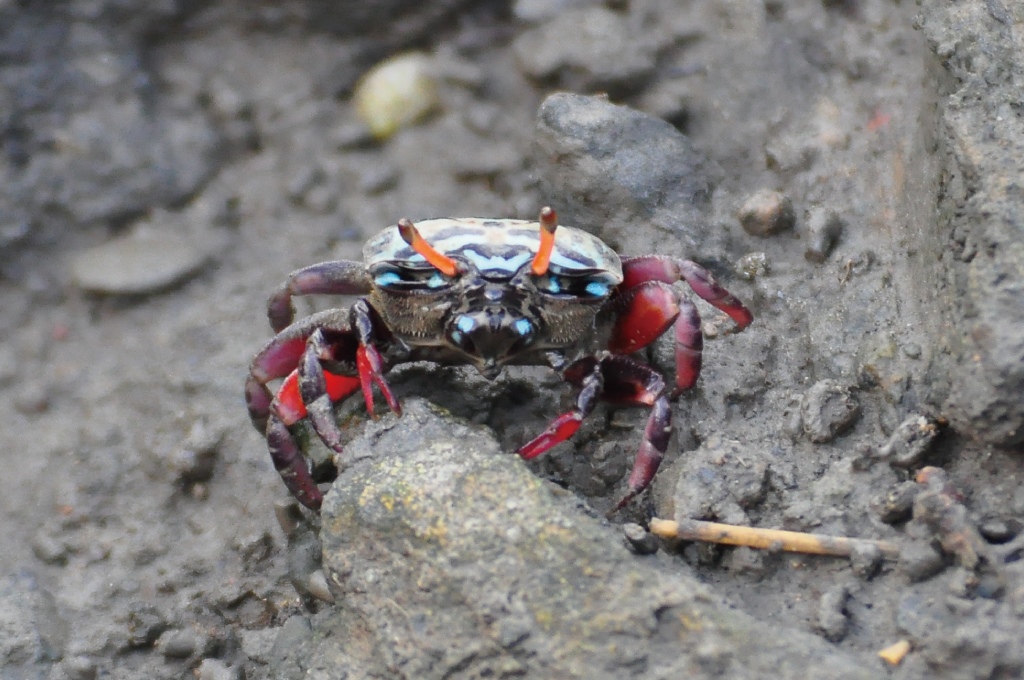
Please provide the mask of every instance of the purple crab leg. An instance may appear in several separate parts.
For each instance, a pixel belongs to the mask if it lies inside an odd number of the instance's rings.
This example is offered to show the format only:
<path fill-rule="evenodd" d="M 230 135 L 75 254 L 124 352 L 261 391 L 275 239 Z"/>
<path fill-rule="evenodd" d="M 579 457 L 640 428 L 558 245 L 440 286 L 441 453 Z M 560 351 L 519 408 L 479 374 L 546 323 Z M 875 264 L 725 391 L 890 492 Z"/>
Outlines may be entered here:
<path fill-rule="evenodd" d="M 601 393 L 602 377 L 599 362 L 582 381 L 582 388 L 577 398 L 576 405 L 574 409 L 559 416 L 539 435 L 531 441 L 519 448 L 517 452 L 522 458 L 529 460 L 545 452 L 557 444 L 567 440 L 577 431 L 584 418 L 592 412 Z"/>
<path fill-rule="evenodd" d="M 291 273 L 283 284 L 271 297 L 268 302 L 268 319 L 275 332 L 280 332 L 291 324 L 294 317 L 294 311 L 291 300 L 293 296 L 321 294 L 328 295 L 367 295 L 372 289 L 372 281 L 363 264 L 349 261 L 330 261 L 312 265 Z"/>
<path fill-rule="evenodd" d="M 324 329 L 317 329 L 309 338 L 298 367 L 298 383 L 300 395 L 314 430 L 326 446 L 338 453 L 343 452 L 342 435 L 334 416 L 331 397 L 328 391 L 327 381 L 321 361 L 334 359 L 334 353 L 324 336 Z"/>
<path fill-rule="evenodd" d="M 624 280 L 618 289 L 625 291 L 649 281 L 659 281 L 671 284 L 684 279 L 696 294 L 731 317 L 741 329 L 749 325 L 754 317 L 741 301 L 722 287 L 706 269 L 694 262 L 663 256 L 652 255 L 624 259 L 622 263 Z"/>
<path fill-rule="evenodd" d="M 272 412 L 268 419 L 266 435 L 269 450 L 273 463 L 291 494 L 305 506 L 314 511 L 319 511 L 322 501 L 322 495 L 311 475 L 306 461 L 298 444 L 282 420 Z"/>
<path fill-rule="evenodd" d="M 671 420 L 672 416 L 669 400 L 664 393 L 665 386 L 664 379 L 657 371 L 626 356 L 611 355 L 602 360 L 601 365 L 604 378 L 604 391 L 602 397 L 610 403 L 622 405 L 647 405 L 652 407 L 640 446 L 627 485 L 627 493 L 611 511 L 616 512 L 647 488 L 657 472 L 668 446 L 672 430 Z"/>

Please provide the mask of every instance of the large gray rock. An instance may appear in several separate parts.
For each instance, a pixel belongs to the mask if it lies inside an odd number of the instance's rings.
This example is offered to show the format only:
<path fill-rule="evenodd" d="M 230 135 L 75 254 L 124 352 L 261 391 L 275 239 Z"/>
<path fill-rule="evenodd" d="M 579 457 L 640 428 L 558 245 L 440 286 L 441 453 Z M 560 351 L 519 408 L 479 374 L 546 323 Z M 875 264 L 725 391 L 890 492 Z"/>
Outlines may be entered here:
<path fill-rule="evenodd" d="M 604 97 L 560 93 L 549 96 L 539 108 L 537 126 L 538 173 L 545 201 L 557 209 L 563 223 L 590 230 L 624 253 L 641 254 L 638 250 L 711 259 L 719 255 L 713 246 L 721 236 L 705 226 L 711 195 L 721 170 L 692 147 L 689 140 L 668 123 L 627 107 L 613 104 Z"/>
<path fill-rule="evenodd" d="M 927 3 L 921 19 L 924 32 L 946 70 L 946 91 L 952 92 L 943 102 L 939 129 L 947 152 L 939 210 L 940 226 L 947 231 L 955 256 L 943 258 L 951 309 L 943 335 L 954 362 L 946 410 L 954 426 L 988 443 L 1014 445 L 1024 442 L 1024 300 L 1024 172 L 1019 161 L 1024 154 L 1024 122 L 1019 113 L 1021 79 L 1024 75 L 1024 50 L 1013 32 L 1014 23 L 1023 20 L 1019 4 L 973 0 L 957 4 Z"/>
<path fill-rule="evenodd" d="M 651 677 L 736 678 L 865 678 L 879 675 L 872 661 L 841 653 L 808 634 L 773 629 L 727 607 L 677 563 L 636 556 L 623 545 L 621 534 L 567 500 L 559 498 L 516 457 L 500 450 L 490 434 L 446 418 L 421 401 L 408 400 L 403 418 L 389 417 L 373 425 L 344 454 L 349 467 L 338 478 L 323 507 L 324 570 L 340 606 L 316 624 L 301 665 L 361 678 L 380 662 L 394 677 L 423 679 L 488 677 L 563 678 L 618 678 L 639 673 Z"/>

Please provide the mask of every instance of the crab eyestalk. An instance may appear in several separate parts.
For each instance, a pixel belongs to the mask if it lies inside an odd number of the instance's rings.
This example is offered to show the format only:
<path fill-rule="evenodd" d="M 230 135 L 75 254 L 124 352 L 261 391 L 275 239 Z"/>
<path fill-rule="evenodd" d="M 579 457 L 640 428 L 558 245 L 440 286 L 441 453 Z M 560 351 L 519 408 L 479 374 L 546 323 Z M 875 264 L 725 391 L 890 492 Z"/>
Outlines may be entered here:
<path fill-rule="evenodd" d="M 543 207 L 540 212 L 539 220 L 541 228 L 540 243 L 537 253 L 532 263 L 532 273 L 537 276 L 543 276 L 548 269 L 555 240 L 554 236 L 557 226 L 557 214 L 551 207 Z"/>
<path fill-rule="evenodd" d="M 401 218 L 398 223 L 399 232 L 404 241 L 413 248 L 413 250 L 423 256 L 427 262 L 447 276 L 454 277 L 460 270 L 456 261 L 442 254 L 435 249 L 423 238 L 410 220 L 406 218 Z"/>

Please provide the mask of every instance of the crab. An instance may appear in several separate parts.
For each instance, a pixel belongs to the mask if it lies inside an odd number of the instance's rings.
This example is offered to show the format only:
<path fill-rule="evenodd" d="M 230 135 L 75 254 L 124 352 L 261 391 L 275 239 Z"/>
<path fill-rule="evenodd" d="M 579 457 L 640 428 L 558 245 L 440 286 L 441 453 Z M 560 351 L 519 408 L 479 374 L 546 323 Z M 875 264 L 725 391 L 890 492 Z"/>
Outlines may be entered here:
<path fill-rule="evenodd" d="M 364 262 L 329 261 L 294 271 L 268 301 L 268 318 L 276 335 L 254 357 L 244 391 L 252 424 L 265 436 L 273 462 L 292 495 L 306 507 L 318 512 L 323 498 L 292 427 L 305 418 L 328 449 L 342 452 L 342 436 L 332 405 L 361 390 L 370 416 L 374 418 L 374 385 L 399 417 L 402 409 L 384 375 L 396 364 L 416 361 L 475 366 L 486 379 L 495 379 L 507 365 L 544 365 L 579 389 L 574 408 L 555 418 L 544 431 L 516 451 L 523 459 L 532 459 L 571 437 L 600 399 L 617 406 L 646 406 L 651 408 L 624 495 L 612 511 L 620 509 L 649 486 L 667 450 L 672 427 L 670 400 L 693 386 L 699 377 L 703 339 L 698 311 L 687 295 L 673 284 L 683 280 L 699 296 L 728 315 L 741 330 L 752 322 L 751 312 L 697 263 L 657 254 L 622 258 L 596 236 L 577 228 L 558 225 L 555 210 L 545 206 L 536 221 L 472 218 L 426 220 L 415 224 L 404 218 L 364 244 Z M 676 374 L 672 391 L 658 371 L 631 356 L 667 332 L 674 327 Z M 349 308 L 328 309 L 294 321 L 293 296 L 312 295 L 363 295 Z M 273 393 L 267 384 L 283 377 L 283 381 Z"/>

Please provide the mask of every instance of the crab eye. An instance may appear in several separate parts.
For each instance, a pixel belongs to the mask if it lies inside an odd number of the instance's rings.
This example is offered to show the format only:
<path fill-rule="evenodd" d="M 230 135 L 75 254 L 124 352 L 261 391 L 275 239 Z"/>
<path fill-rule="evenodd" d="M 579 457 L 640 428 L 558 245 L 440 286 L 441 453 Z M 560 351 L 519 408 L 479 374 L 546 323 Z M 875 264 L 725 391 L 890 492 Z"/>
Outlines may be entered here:
<path fill-rule="evenodd" d="M 584 299 L 602 298 L 608 296 L 611 291 L 612 285 L 604 279 L 591 276 L 569 275 L 559 275 L 548 273 L 548 275 L 539 279 L 536 284 L 544 292 L 556 295 L 569 295 Z"/>
<path fill-rule="evenodd" d="M 418 290 L 427 289 L 436 290 L 449 285 L 449 280 L 439 271 L 433 268 L 427 269 L 399 267 L 392 266 L 371 272 L 375 286 L 396 290 Z"/>

